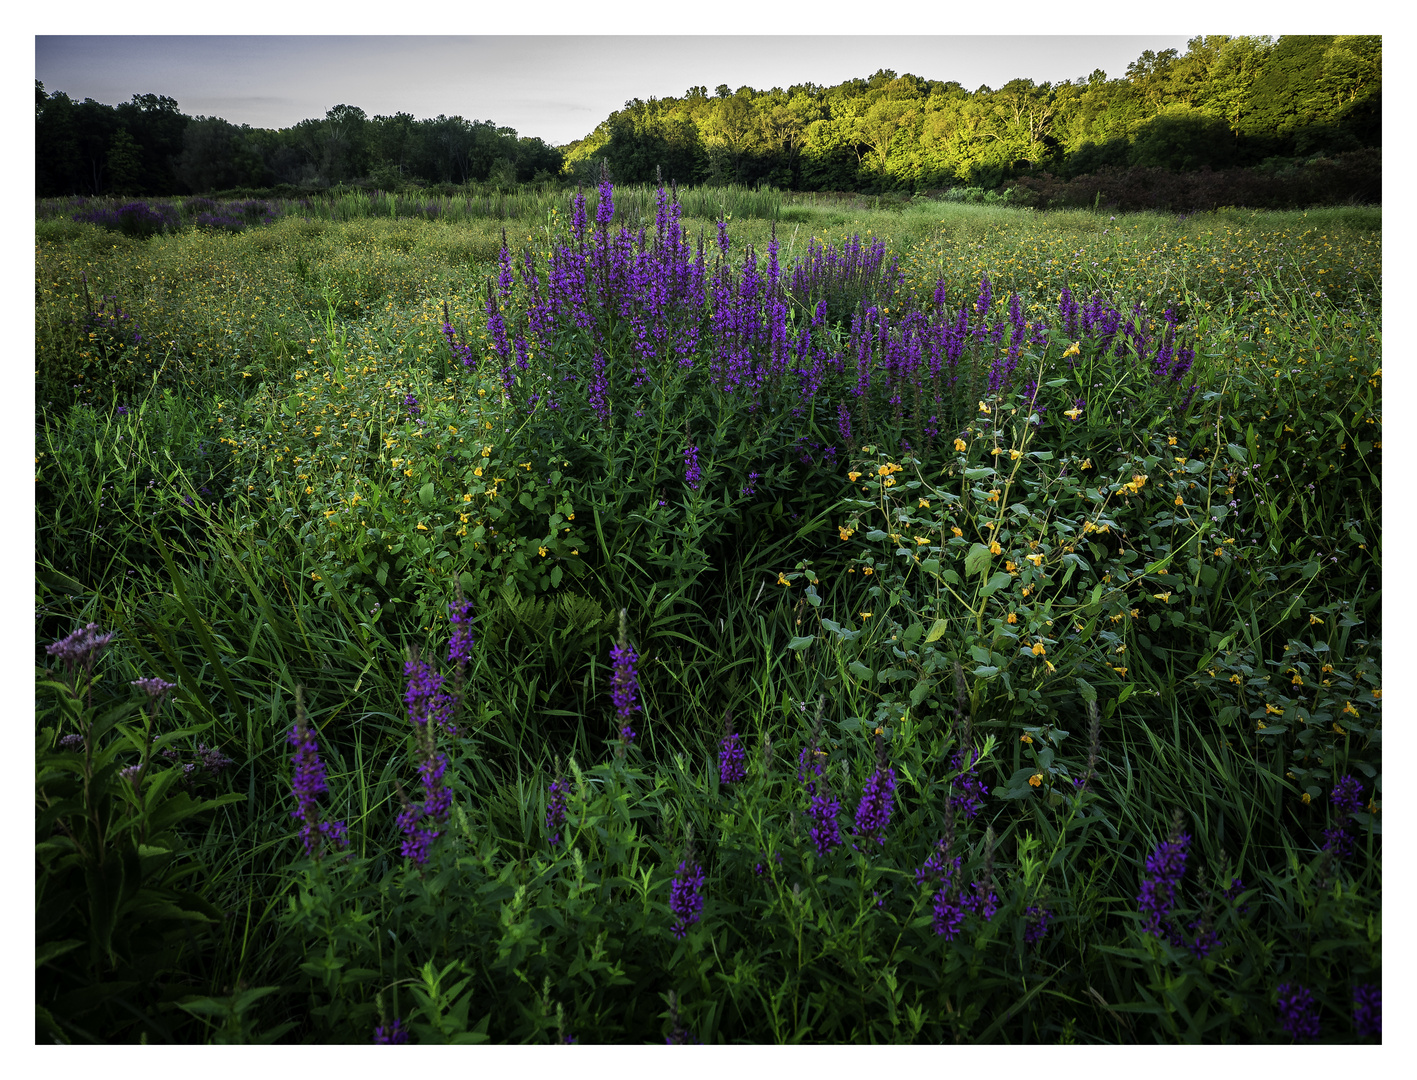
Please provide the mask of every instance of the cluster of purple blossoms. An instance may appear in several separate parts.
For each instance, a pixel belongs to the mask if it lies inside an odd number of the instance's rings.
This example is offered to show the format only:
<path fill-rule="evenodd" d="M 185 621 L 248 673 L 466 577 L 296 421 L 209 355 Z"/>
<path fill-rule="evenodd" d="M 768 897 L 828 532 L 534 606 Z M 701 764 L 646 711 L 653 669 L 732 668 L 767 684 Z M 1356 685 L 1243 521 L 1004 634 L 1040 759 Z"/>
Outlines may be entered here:
<path fill-rule="evenodd" d="M 143 690 L 150 700 L 159 701 L 163 699 L 168 692 L 174 688 L 176 684 L 170 683 L 157 677 L 134 680 L 129 684 L 138 687 Z"/>
<path fill-rule="evenodd" d="M 1169 917 L 1177 902 L 1176 888 L 1185 871 L 1191 836 L 1178 832 L 1173 838 L 1161 842 L 1146 860 L 1147 878 L 1143 881 L 1141 891 L 1137 898 L 1140 911 L 1146 918 L 1145 930 L 1154 936 L 1171 938 L 1176 945 L 1180 943 L 1179 936 L 1169 922 Z"/>
<path fill-rule="evenodd" d="M 1335 825 L 1325 830 L 1323 850 L 1330 852 L 1339 860 L 1352 857 L 1354 839 L 1348 828 L 1352 817 L 1362 806 L 1360 782 L 1350 774 L 1340 779 L 1331 792 L 1330 800 L 1335 812 Z"/>
<path fill-rule="evenodd" d="M 77 691 L 77 673 L 82 672 L 85 677 L 91 674 L 94 660 L 110 643 L 117 632 L 99 633 L 98 624 L 91 622 L 45 648 L 47 655 L 55 657 L 64 665 L 72 691 Z"/>
<path fill-rule="evenodd" d="M 405 396 L 404 403 L 407 414 L 409 418 L 416 419 L 421 415 L 421 407 L 415 395 L 410 393 Z"/>
<path fill-rule="evenodd" d="M 885 752 L 883 735 L 877 734 L 876 768 L 864 785 L 862 797 L 855 814 L 854 825 L 858 840 L 864 844 L 874 840 L 879 847 L 885 844 L 885 831 L 888 827 L 893 807 L 893 796 L 895 785 L 895 771 L 885 765 Z M 859 848 L 859 843 L 852 846 Z"/>
<path fill-rule="evenodd" d="M 946 834 L 938 842 L 924 864 L 915 871 L 916 886 L 934 887 L 932 931 L 948 940 L 953 940 L 963 929 L 966 916 L 972 913 L 987 921 L 997 913 L 999 901 L 992 887 L 993 839 L 992 828 L 988 833 L 984 868 L 979 879 L 966 888 L 958 878 L 964 856 L 951 854 L 954 846 L 953 820 L 946 823 Z"/>
<path fill-rule="evenodd" d="M 405 806 L 397 818 L 397 823 L 404 836 L 400 852 L 420 866 L 426 863 L 432 843 L 441 833 L 437 826 L 446 822 L 451 806 L 451 791 L 442 783 L 448 764 L 446 756 L 437 751 L 437 728 L 450 728 L 455 700 L 442 691 L 443 679 L 431 667 L 414 656 L 404 665 L 408 683 L 405 695 L 409 718 L 415 729 L 422 802 L 411 802 L 398 790 Z"/>
<path fill-rule="evenodd" d="M 739 736 L 732 728 L 731 719 L 725 717 L 726 733 L 721 743 L 719 752 L 720 782 L 724 785 L 741 782 L 746 778 L 746 755 Z"/>
<path fill-rule="evenodd" d="M 302 822 L 299 834 L 309 857 L 320 859 L 326 840 L 341 847 L 347 845 L 346 828 L 344 822 L 328 822 L 323 820 L 318 805 L 318 796 L 328 791 L 324 768 L 319 756 L 315 734 L 309 725 L 302 704 L 297 700 L 297 717 L 288 738 L 288 743 L 294 747 L 292 790 L 298 806 L 290 815 Z"/>
<path fill-rule="evenodd" d="M 840 802 L 833 794 L 824 773 L 819 773 L 820 785 L 813 795 L 807 813 L 812 823 L 809 833 L 819 857 L 823 857 L 842 843 L 838 821 L 840 810 Z"/>
<path fill-rule="evenodd" d="M 376 1027 L 374 1040 L 375 1044 L 408 1044 L 409 1033 L 401 1019 L 396 1017 L 388 1027 L 380 1026 Z"/>
<path fill-rule="evenodd" d="M 949 808 L 962 810 L 967 821 L 972 821 L 981 809 L 986 788 L 984 783 L 977 773 L 977 757 L 972 746 L 960 745 L 950 759 L 949 769 L 959 772 L 954 783 L 954 791 L 949 798 Z"/>
<path fill-rule="evenodd" d="M 622 747 L 630 743 L 636 736 L 630 725 L 635 713 L 642 710 L 637 698 L 638 690 L 637 662 L 639 656 L 628 641 L 627 611 L 622 609 L 620 616 L 620 627 L 619 642 L 609 647 L 612 666 L 612 698 Z"/>
<path fill-rule="evenodd" d="M 409 720 L 420 728 L 432 723 L 455 735 L 452 724 L 455 699 L 443 690 L 444 678 L 428 664 L 418 659 L 413 659 L 405 663 L 405 674 L 408 681 L 404 697 Z"/>
<path fill-rule="evenodd" d="M 676 939 L 681 939 L 687 934 L 688 928 L 699 920 L 703 902 L 701 892 L 705 881 L 702 867 L 686 859 L 680 863 L 671 887 L 669 906 L 675 917 L 672 933 Z"/>
<path fill-rule="evenodd" d="M 566 821 L 567 809 L 566 798 L 570 785 L 562 778 L 552 782 L 548 789 L 548 803 L 545 818 L 545 828 L 549 834 L 548 843 L 553 847 L 560 842 L 562 829 Z"/>
<path fill-rule="evenodd" d="M 1296 1041 L 1311 1041 L 1319 1038 L 1320 1026 L 1317 1005 L 1310 991 L 1298 984 L 1283 983 L 1278 988 L 1277 1005 L 1281 1027 Z"/>
<path fill-rule="evenodd" d="M 1039 906 L 1029 906 L 1025 912 L 1024 942 L 1031 945 L 1038 943 L 1047 934 L 1052 913 L 1046 908 Z"/>
<path fill-rule="evenodd" d="M 1382 1032 L 1381 1017 L 1381 987 L 1373 984 L 1361 984 L 1354 988 L 1353 1003 L 1353 1023 L 1359 1037 L 1381 1037 Z"/>
<path fill-rule="evenodd" d="M 685 483 L 692 490 L 698 490 L 701 477 L 701 471 L 698 459 L 698 449 L 696 445 L 690 444 L 684 452 L 685 470 Z"/>
<path fill-rule="evenodd" d="M 472 630 L 472 621 L 473 605 L 471 601 L 460 600 L 449 607 L 452 630 L 448 648 L 447 660 L 461 670 L 469 662 L 474 641 Z"/>

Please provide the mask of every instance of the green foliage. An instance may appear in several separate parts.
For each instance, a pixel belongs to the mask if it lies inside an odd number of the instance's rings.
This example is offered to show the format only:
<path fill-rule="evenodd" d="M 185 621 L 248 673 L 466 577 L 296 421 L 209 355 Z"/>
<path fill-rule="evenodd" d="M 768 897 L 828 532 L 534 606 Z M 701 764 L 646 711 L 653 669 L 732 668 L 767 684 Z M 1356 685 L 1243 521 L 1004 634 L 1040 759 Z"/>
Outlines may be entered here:
<path fill-rule="evenodd" d="M 818 417 L 746 417 L 669 372 L 613 395 L 610 425 L 525 413 L 525 401 L 586 355 L 536 356 L 509 405 L 497 377 L 468 377 L 441 334 L 444 295 L 460 341 L 479 349 L 481 295 L 466 260 L 495 258 L 501 227 L 363 220 L 294 222 L 231 236 L 172 235 L 98 255 L 84 239 L 39 248 L 40 326 L 75 304 L 83 257 L 192 380 L 116 398 L 109 383 L 37 425 L 38 645 L 92 621 L 120 632 L 90 680 L 37 671 L 37 1038 L 84 1042 L 365 1042 L 400 1019 L 414 1042 L 657 1042 L 683 1032 L 704 1042 L 1285 1042 L 1274 1004 L 1280 982 L 1304 984 L 1318 1001 L 1324 1042 L 1353 1042 L 1352 988 L 1381 982 L 1382 764 L 1380 242 L 1360 215 L 1099 218 L 932 204 L 811 209 L 886 236 L 907 274 L 902 303 L 935 287 L 972 299 L 982 272 L 1041 313 L 1063 285 L 1177 310 L 1196 336 L 1192 402 L 1061 328 L 1019 360 L 1038 392 L 961 387 L 933 445 L 904 450 L 890 424 L 834 461 L 801 461 L 799 436 L 822 442 Z M 437 656 L 457 589 L 475 601 L 472 656 L 445 684 L 461 704 L 456 736 L 440 735 L 453 805 L 424 867 L 401 855 L 398 816 L 419 785 L 402 665 L 410 647 Z M 300 687 L 329 779 L 320 812 L 348 824 L 348 847 L 312 861 L 293 834 L 288 735 Z M 915 877 L 950 834 L 965 891 L 989 871 L 999 910 L 948 938 L 933 931 L 937 886 Z M 1147 933 L 1135 898 L 1178 809 L 1193 845 L 1171 918 L 1181 943 Z M 640 660 L 635 744 L 615 741 L 606 640 L 622 607 Z M 885 843 L 854 849 L 853 811 L 875 764 L 878 727 L 896 783 Z M 815 742 L 846 843 L 819 856 L 798 763 Z M 705 869 L 702 917 L 676 939 L 669 896 L 683 860 Z M 727 713 L 747 752 L 747 779 L 725 785 L 714 760 Z M 159 673 L 179 686 L 161 709 L 142 710 L 127 683 Z M 569 782 L 563 841 L 547 843 L 548 782 Z M 1341 776 L 1358 779 L 1363 807 L 1344 824 L 1329 799 Z M 766 244 L 770 222 L 733 218 L 734 235 Z M 700 488 L 684 484 L 687 436 L 699 447 Z M 1346 859 L 1322 849 L 1340 826 L 1354 842 Z M 236 762 L 211 777 L 199 742 Z M 977 815 L 954 803 L 979 784 Z M 142 283 L 172 269 L 162 293 Z"/>

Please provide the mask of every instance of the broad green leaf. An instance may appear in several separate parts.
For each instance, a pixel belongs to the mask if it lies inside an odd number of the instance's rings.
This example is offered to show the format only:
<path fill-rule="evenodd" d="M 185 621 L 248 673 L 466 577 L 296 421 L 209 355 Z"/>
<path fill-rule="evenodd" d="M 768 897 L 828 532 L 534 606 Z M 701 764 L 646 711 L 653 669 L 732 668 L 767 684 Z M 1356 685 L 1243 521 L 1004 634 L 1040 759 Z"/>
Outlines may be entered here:
<path fill-rule="evenodd" d="M 989 549 L 985 545 L 975 542 L 965 557 L 965 570 L 966 576 L 982 575 L 987 569 L 990 559 Z"/>
<path fill-rule="evenodd" d="M 932 625 L 925 639 L 926 643 L 931 643 L 937 640 L 943 636 L 947 629 L 947 622 L 943 619 L 937 619 Z"/>

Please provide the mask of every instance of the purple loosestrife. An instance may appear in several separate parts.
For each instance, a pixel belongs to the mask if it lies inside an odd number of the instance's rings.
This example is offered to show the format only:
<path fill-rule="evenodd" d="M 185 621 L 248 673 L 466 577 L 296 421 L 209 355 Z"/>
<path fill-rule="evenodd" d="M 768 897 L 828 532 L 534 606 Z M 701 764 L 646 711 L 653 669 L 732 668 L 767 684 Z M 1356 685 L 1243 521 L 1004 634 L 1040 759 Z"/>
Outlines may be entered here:
<path fill-rule="evenodd" d="M 627 610 L 622 608 L 620 615 L 618 643 L 611 646 L 612 678 L 612 695 L 621 746 L 621 751 L 632 742 L 636 735 L 630 725 L 635 713 L 642 710 L 638 700 L 637 653 L 629 643 Z"/>
<path fill-rule="evenodd" d="M 397 789 L 404 808 L 397 818 L 397 823 L 404 836 L 400 852 L 421 867 L 426 863 L 433 842 L 441 833 L 436 827 L 445 822 L 451 807 L 451 791 L 442 783 L 448 764 L 446 756 L 437 751 L 437 728 L 450 720 L 452 701 L 441 689 L 442 677 L 434 673 L 412 650 L 404 671 L 409 681 L 405 696 L 409 717 L 415 728 L 416 753 L 423 798 L 422 803 L 413 803 L 404 796 L 401 787 Z"/>
<path fill-rule="evenodd" d="M 408 681 L 404 697 L 409 720 L 420 728 L 431 722 L 446 729 L 451 728 L 453 699 L 443 691 L 444 678 L 416 656 L 405 664 L 405 675 Z"/>
<path fill-rule="evenodd" d="M 732 728 L 731 714 L 725 712 L 725 735 L 721 742 L 719 752 L 720 782 L 724 785 L 742 782 L 746 777 L 746 755 L 739 736 Z"/>
<path fill-rule="evenodd" d="M 885 833 L 891 817 L 895 779 L 894 769 L 886 767 L 886 754 L 884 737 L 879 728 L 876 735 L 876 768 L 863 787 L 863 793 L 856 812 L 854 823 L 858 841 L 867 844 L 874 840 L 878 846 L 884 847 Z"/>
<path fill-rule="evenodd" d="M 671 889 L 669 906 L 676 919 L 671 931 L 677 940 L 685 937 L 690 926 L 699 920 L 703 902 L 701 891 L 704 885 L 704 874 L 701 867 L 686 860 L 680 862 Z"/>
<path fill-rule="evenodd" d="M 1381 1038 L 1382 1031 L 1381 1018 L 1381 987 L 1373 984 L 1361 984 L 1354 988 L 1353 1003 L 1353 1024 L 1359 1037 L 1374 1037 Z"/>
<path fill-rule="evenodd" d="M 1160 843 L 1146 861 L 1147 878 L 1143 882 L 1137 900 L 1140 912 L 1146 917 L 1145 930 L 1156 937 L 1178 938 L 1168 918 L 1177 903 L 1176 889 L 1186 868 L 1190 836 L 1180 832 L 1179 823 L 1171 838 Z"/>
<path fill-rule="evenodd" d="M 297 802 L 297 809 L 289 814 L 302 822 L 299 834 L 308 856 L 318 861 L 322 856 L 324 843 L 328 841 L 342 848 L 347 843 L 344 822 L 327 822 L 323 820 L 317 803 L 319 795 L 328 792 L 324 768 L 319 756 L 315 735 L 308 722 L 303 705 L 303 692 L 297 688 L 296 719 L 288 738 L 289 745 L 294 746 L 292 790 Z"/>
<path fill-rule="evenodd" d="M 1052 913 L 1047 909 L 1040 906 L 1029 906 L 1025 912 L 1024 942 L 1031 945 L 1038 943 L 1047 934 Z"/>
<path fill-rule="evenodd" d="M 559 778 L 549 786 L 545 824 L 546 829 L 549 834 L 548 843 L 552 846 L 558 845 L 561 838 L 561 830 L 565 824 L 567 812 L 566 798 L 569 788 L 568 782 L 563 778 Z"/>
<path fill-rule="evenodd" d="M 1361 783 L 1349 773 L 1340 779 L 1331 792 L 1330 800 L 1335 812 L 1335 825 L 1325 830 L 1323 850 L 1331 853 L 1340 860 L 1351 857 L 1354 850 L 1353 837 L 1348 828 L 1352 817 L 1362 806 L 1361 794 L 1362 790 Z"/>
<path fill-rule="evenodd" d="M 396 1017 L 389 1026 L 376 1026 L 374 1040 L 375 1044 L 408 1044 L 409 1032 L 403 1025 L 403 1021 Z"/>
<path fill-rule="evenodd" d="M 1296 1042 L 1315 1041 L 1320 1035 L 1320 1023 L 1316 1004 L 1309 990 L 1298 984 L 1283 983 L 1277 989 L 1277 1005 L 1280 1025 Z"/>
<path fill-rule="evenodd" d="M 449 614 L 452 630 L 448 650 L 448 661 L 460 669 L 464 668 L 469 661 L 474 640 L 472 628 L 473 603 L 460 599 L 449 606 Z"/>
<path fill-rule="evenodd" d="M 819 774 L 820 785 L 815 785 L 816 791 L 812 798 L 807 812 L 812 824 L 809 832 L 818 856 L 823 857 L 842 843 L 838 822 L 840 803 L 833 795 L 824 771 Z"/>
<path fill-rule="evenodd" d="M 415 395 L 410 393 L 405 396 L 404 402 L 407 414 L 412 419 L 417 419 L 421 412 L 421 407 Z"/>
<path fill-rule="evenodd" d="M 593 352 L 590 382 L 588 386 L 588 403 L 593 413 L 601 425 L 608 425 L 611 417 L 610 403 L 607 396 L 609 388 L 606 373 L 606 363 L 600 351 Z"/>
<path fill-rule="evenodd" d="M 701 471 L 698 460 L 698 447 L 691 443 L 684 452 L 685 470 L 685 483 L 692 490 L 698 490 L 701 477 Z"/>

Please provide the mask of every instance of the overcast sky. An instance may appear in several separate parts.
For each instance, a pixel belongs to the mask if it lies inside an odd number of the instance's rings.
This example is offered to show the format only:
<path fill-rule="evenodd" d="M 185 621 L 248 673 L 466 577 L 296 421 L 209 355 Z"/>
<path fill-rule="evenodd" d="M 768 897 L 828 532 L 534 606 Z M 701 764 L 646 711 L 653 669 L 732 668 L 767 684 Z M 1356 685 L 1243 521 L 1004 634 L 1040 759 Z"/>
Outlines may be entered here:
<path fill-rule="evenodd" d="M 1186 49 L 1187 34 L 1136 36 L 925 36 L 903 37 L 799 36 L 748 37 L 678 36 L 460 36 L 418 37 L 36 36 L 35 75 L 50 90 L 115 105 L 140 92 L 172 96 L 186 114 L 217 116 L 258 127 L 287 127 L 342 103 L 359 106 L 370 116 L 404 111 L 420 119 L 443 114 L 493 121 L 558 146 L 589 134 L 600 121 L 630 98 L 682 96 L 692 85 L 767 88 L 806 82 L 831 85 L 884 68 L 937 80 L 958 82 L 971 91 L 1022 77 L 1041 82 L 1077 78 L 1099 68 L 1118 78 L 1143 50 Z"/>

